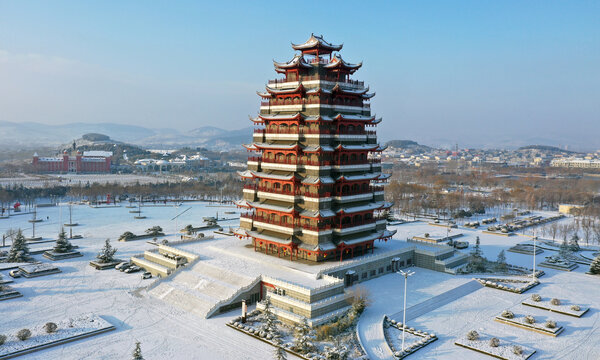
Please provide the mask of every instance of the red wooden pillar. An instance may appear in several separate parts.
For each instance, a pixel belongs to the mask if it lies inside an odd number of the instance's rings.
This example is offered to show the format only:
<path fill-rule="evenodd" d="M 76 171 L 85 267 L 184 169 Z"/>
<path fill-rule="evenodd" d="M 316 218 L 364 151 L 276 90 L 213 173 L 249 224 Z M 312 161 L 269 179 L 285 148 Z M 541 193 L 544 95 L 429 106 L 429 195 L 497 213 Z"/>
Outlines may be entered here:
<path fill-rule="evenodd" d="M 280 256 L 280 247 L 281 246 L 277 245 L 277 254 L 279 258 Z"/>
<path fill-rule="evenodd" d="M 351 258 L 353 258 L 354 247 L 355 246 L 351 247 Z"/>

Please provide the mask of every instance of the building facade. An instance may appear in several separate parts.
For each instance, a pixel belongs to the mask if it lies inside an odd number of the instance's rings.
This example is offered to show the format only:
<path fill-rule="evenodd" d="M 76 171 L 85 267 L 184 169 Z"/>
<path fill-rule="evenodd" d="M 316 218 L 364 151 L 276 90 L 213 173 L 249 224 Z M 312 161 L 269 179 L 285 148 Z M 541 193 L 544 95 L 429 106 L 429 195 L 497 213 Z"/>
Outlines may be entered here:
<path fill-rule="evenodd" d="M 248 169 L 239 175 L 247 181 L 243 191 L 243 199 L 237 205 L 250 210 L 241 216 L 238 238 L 251 238 L 255 250 L 278 256 L 315 261 L 351 257 L 372 252 L 375 240 L 386 240 L 394 234 L 386 229 L 385 213 L 393 204 L 385 202 L 383 187 L 390 175 L 382 173 L 380 154 L 384 149 L 378 143 L 374 128 L 381 120 L 372 115 L 369 101 L 374 95 L 364 83 L 349 78 L 363 65 L 347 63 L 339 53 L 343 46 L 329 43 L 319 36 L 312 35 L 305 43 L 291 46 L 299 52 L 288 62 L 274 62 L 275 71 L 284 78 L 270 81 L 265 91 L 257 93 L 262 99 L 259 115 L 251 120 L 258 126 L 253 135 L 253 144 L 243 145 L 252 154 L 248 160 Z"/>
<path fill-rule="evenodd" d="M 33 156 L 32 164 L 36 172 L 51 173 L 110 173 L 111 169 L 112 156 L 112 152 L 102 151 L 86 151 L 82 153 L 77 151 L 70 154 L 65 150 L 61 156 L 51 157 L 40 157 L 36 152 Z"/>

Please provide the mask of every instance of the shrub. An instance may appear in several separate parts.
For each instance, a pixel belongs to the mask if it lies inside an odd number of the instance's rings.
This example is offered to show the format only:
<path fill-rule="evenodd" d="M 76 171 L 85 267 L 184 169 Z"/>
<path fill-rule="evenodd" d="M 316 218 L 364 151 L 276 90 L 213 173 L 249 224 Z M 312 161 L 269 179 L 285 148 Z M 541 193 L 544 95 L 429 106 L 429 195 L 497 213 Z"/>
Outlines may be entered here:
<path fill-rule="evenodd" d="M 514 345 L 512 349 L 514 354 L 518 355 L 522 355 L 523 353 L 523 348 L 521 346 L 517 345 Z"/>
<path fill-rule="evenodd" d="M 53 333 L 57 331 L 58 327 L 55 323 L 51 322 L 49 322 L 45 324 L 44 328 L 47 333 Z"/>
<path fill-rule="evenodd" d="M 500 344 L 500 340 L 498 338 L 494 337 L 492 337 L 489 342 L 489 345 L 492 347 L 498 347 Z"/>
<path fill-rule="evenodd" d="M 541 297 L 539 294 L 532 294 L 531 299 L 536 302 L 540 302 L 542 298 Z"/>
<path fill-rule="evenodd" d="M 550 301 L 552 305 L 560 305 L 561 303 L 559 299 L 555 298 L 552 298 L 554 299 L 550 299 L 552 300 Z"/>
<path fill-rule="evenodd" d="M 548 328 L 552 329 L 556 328 L 556 322 L 552 320 L 547 320 L 545 326 Z"/>
<path fill-rule="evenodd" d="M 571 310 L 576 311 L 580 311 L 581 307 L 580 309 L 580 306 L 576 305 L 572 305 L 571 308 Z"/>
<path fill-rule="evenodd" d="M 18 331 L 16 335 L 19 340 L 24 341 L 30 338 L 31 336 L 31 332 L 30 330 L 25 328 Z"/>
<path fill-rule="evenodd" d="M 474 341 L 479 339 L 479 334 L 474 330 L 472 330 L 468 332 L 466 336 L 468 340 Z"/>
<path fill-rule="evenodd" d="M 502 317 L 510 319 L 514 318 L 514 313 L 508 310 L 504 310 L 501 315 Z"/>
<path fill-rule="evenodd" d="M 524 317 L 526 318 L 524 319 L 526 323 L 530 324 L 534 324 L 535 323 L 535 319 L 532 315 L 528 315 Z"/>
<path fill-rule="evenodd" d="M 6 341 L 7 337 L 4 335 L 0 335 L 0 345 L 3 345 Z"/>

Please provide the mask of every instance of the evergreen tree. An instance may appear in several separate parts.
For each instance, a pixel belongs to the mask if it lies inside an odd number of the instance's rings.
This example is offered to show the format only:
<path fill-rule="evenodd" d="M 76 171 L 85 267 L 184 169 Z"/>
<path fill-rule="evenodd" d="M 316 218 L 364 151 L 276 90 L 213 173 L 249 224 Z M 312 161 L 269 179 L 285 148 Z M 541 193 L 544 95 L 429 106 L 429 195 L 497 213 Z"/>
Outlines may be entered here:
<path fill-rule="evenodd" d="M 335 343 L 333 346 L 329 347 L 330 346 L 325 347 L 325 359 L 330 360 L 347 360 L 349 357 L 349 353 L 348 349 L 344 346 L 340 344 L 340 342 L 338 338 L 335 339 Z"/>
<path fill-rule="evenodd" d="M 64 230 L 64 228 L 61 228 L 56 244 L 53 250 L 57 253 L 65 253 L 71 251 L 73 248 L 72 244 L 66 239 L 66 234 Z"/>
<path fill-rule="evenodd" d="M 575 252 L 580 251 L 580 247 L 578 243 L 579 239 L 579 238 L 576 233 L 571 238 L 569 242 L 569 250 L 573 252 Z"/>
<path fill-rule="evenodd" d="M 134 349 L 132 360 L 144 360 L 143 356 L 142 356 L 140 343 L 139 340 L 136 344 L 135 351 Z"/>
<path fill-rule="evenodd" d="M 104 247 L 101 250 L 98 254 L 97 257 L 100 263 L 108 263 L 114 261 L 114 254 L 116 253 L 117 249 L 112 248 L 110 244 L 110 240 L 106 239 Z"/>
<path fill-rule="evenodd" d="M 559 250 L 559 256 L 563 258 L 567 257 L 570 253 L 570 248 L 567 242 L 566 238 L 564 238 Z"/>
<path fill-rule="evenodd" d="M 600 252 L 592 262 L 590 266 L 590 270 L 589 271 L 591 274 L 600 275 Z"/>
<path fill-rule="evenodd" d="M 505 254 L 504 249 L 503 251 L 502 249 L 498 255 L 496 262 L 496 270 L 500 272 L 502 272 L 506 271 L 507 267 L 506 257 Z"/>
<path fill-rule="evenodd" d="M 303 322 L 295 328 L 294 349 L 301 353 L 306 353 L 311 352 L 314 348 L 313 342 L 315 338 L 314 332 L 310 327 L 306 318 L 303 318 Z"/>
<path fill-rule="evenodd" d="M 275 347 L 273 355 L 274 355 L 274 359 L 279 360 L 287 360 L 287 353 L 281 345 L 281 341 L 278 339 L 279 340 L 275 341 Z"/>
<path fill-rule="evenodd" d="M 8 262 L 26 262 L 30 260 L 29 251 L 25 238 L 22 233 L 21 229 L 19 229 L 13 240 L 8 256 L 6 260 Z"/>
<path fill-rule="evenodd" d="M 269 334 L 274 337 L 278 336 L 278 332 L 276 326 L 277 320 L 271 309 L 271 303 L 269 297 L 265 301 L 265 309 L 263 310 L 264 318 L 264 323 L 261 328 L 267 335 Z"/>

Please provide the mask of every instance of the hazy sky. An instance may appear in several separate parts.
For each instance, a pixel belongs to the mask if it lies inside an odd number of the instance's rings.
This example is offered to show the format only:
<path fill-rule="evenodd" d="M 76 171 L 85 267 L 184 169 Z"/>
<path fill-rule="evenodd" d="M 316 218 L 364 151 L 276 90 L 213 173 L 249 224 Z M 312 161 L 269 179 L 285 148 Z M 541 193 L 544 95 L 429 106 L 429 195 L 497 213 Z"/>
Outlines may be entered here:
<path fill-rule="evenodd" d="M 583 141 L 595 141 L 600 148 L 600 1 L 308 1 L 238 2 L 206 1 L 0 1 L 0 121 L 31 121 L 52 124 L 75 122 L 110 122 L 187 130 L 207 124 L 232 129 L 250 126 L 247 115 L 257 113 L 260 100 L 254 91 L 261 90 L 268 79 L 277 78 L 270 60 L 287 61 L 294 55 L 289 42 L 304 42 L 312 31 L 335 43 L 344 42 L 343 57 L 350 62 L 365 62 L 355 78 L 365 80 L 377 93 L 371 108 L 385 119 L 378 132 L 385 139 L 413 139 L 431 144 L 459 143 L 473 145 L 510 141 L 514 138 L 535 142 L 552 142 L 575 145 Z"/>

